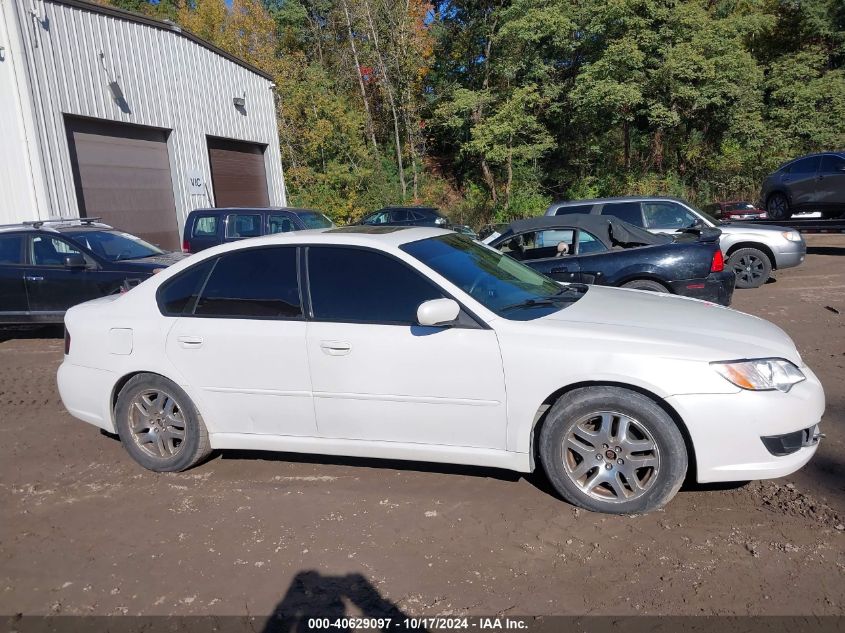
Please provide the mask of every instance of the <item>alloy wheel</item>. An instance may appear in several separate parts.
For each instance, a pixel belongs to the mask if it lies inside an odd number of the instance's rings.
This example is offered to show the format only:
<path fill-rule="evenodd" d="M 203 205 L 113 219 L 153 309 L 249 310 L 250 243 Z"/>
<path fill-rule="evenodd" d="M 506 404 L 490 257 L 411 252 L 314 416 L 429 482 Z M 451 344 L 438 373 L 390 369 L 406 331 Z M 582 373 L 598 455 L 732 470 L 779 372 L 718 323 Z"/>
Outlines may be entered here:
<path fill-rule="evenodd" d="M 139 393 L 131 402 L 129 424 L 133 440 L 137 446 L 153 457 L 162 458 L 169 458 L 178 454 L 183 447 L 186 434 L 186 423 L 181 409 L 175 399 L 169 394 L 159 390 L 149 389 Z"/>
<path fill-rule="evenodd" d="M 732 268 L 734 272 L 739 279 L 746 284 L 753 285 L 763 276 L 765 271 L 763 262 L 757 257 L 753 255 L 743 255 L 733 262 Z"/>

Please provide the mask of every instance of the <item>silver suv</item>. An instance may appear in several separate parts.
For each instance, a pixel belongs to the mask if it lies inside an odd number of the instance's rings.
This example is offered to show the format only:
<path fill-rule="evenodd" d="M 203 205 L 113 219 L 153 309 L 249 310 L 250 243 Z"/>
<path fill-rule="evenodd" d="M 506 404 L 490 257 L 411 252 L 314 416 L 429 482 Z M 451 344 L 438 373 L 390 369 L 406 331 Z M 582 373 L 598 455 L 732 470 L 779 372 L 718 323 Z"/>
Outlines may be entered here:
<path fill-rule="evenodd" d="M 769 218 L 775 220 L 787 220 L 796 212 L 807 211 L 819 211 L 825 219 L 837 217 L 845 213 L 845 152 L 829 152 L 804 156 L 787 163 L 771 174 L 764 181 L 761 191 L 761 201 L 767 211 Z"/>
<path fill-rule="evenodd" d="M 612 215 L 630 223 L 657 233 L 673 233 L 685 228 L 696 226 L 718 227 L 721 231 L 720 245 L 728 267 L 736 273 L 736 288 L 755 288 L 766 282 L 774 270 L 796 266 L 804 261 L 806 254 L 806 243 L 799 232 L 788 228 L 767 225 L 763 226 L 747 223 L 722 223 L 695 208 L 684 200 L 671 197 L 654 197 L 642 196 L 554 202 L 546 211 L 546 215 L 559 215 L 577 213 Z"/>

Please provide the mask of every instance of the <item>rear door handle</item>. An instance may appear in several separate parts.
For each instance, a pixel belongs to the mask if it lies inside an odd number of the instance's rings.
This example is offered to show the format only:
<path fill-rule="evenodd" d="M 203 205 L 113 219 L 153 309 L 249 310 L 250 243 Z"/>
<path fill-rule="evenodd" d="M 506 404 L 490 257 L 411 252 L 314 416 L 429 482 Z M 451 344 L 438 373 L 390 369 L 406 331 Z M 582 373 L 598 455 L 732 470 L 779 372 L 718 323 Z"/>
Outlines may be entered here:
<path fill-rule="evenodd" d="M 177 339 L 181 347 L 188 349 L 193 349 L 198 348 L 202 346 L 203 340 L 201 337 L 193 336 L 179 336 Z"/>
<path fill-rule="evenodd" d="M 321 341 L 320 346 L 323 352 L 329 355 L 337 356 L 349 354 L 351 350 L 351 344 L 344 341 Z"/>
<path fill-rule="evenodd" d="M 41 276 L 31 276 L 27 275 L 23 277 L 26 281 L 30 281 L 34 282 L 43 281 L 45 277 Z"/>

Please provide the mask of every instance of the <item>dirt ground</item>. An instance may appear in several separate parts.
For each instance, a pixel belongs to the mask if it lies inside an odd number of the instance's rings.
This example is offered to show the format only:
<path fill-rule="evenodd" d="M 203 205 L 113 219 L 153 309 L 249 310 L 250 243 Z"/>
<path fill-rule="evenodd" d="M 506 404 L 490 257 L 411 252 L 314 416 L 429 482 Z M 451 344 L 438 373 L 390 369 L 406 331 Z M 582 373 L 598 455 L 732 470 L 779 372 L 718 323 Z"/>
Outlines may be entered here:
<path fill-rule="evenodd" d="M 820 615 L 845 613 L 845 270 L 845 236 L 809 236 L 810 254 L 804 266 L 778 273 L 775 281 L 758 290 L 736 291 L 734 308 L 769 319 L 786 329 L 826 387 L 828 404 L 822 427 L 827 436 L 812 463 L 789 478 L 726 489 L 687 487 L 662 511 L 645 516 L 611 517 L 580 511 L 556 498 L 541 473 L 526 477 L 498 470 L 368 460 L 228 452 L 185 474 L 153 474 L 134 464 L 116 441 L 65 413 L 55 387 L 55 371 L 62 358 L 61 332 L 13 333 L 0 339 L 0 614 L 268 614 L 277 609 L 318 614 L 607 614 L 757 614 Z"/>

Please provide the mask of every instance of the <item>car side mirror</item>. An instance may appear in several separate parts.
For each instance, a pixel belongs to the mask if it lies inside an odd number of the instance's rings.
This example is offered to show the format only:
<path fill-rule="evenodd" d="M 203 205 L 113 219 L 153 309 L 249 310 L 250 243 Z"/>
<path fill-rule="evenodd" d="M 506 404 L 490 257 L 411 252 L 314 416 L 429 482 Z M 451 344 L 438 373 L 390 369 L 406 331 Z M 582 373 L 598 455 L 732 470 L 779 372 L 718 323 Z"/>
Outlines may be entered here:
<path fill-rule="evenodd" d="M 446 298 L 424 301 L 418 308 L 417 313 L 417 320 L 420 326 L 428 326 L 441 327 L 453 325 L 460 313 L 460 306 L 456 301 Z"/>
<path fill-rule="evenodd" d="M 80 268 L 87 268 L 87 263 L 83 255 L 76 253 L 72 254 L 64 255 L 64 266 L 67 268 L 77 269 Z"/>

